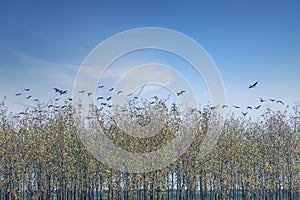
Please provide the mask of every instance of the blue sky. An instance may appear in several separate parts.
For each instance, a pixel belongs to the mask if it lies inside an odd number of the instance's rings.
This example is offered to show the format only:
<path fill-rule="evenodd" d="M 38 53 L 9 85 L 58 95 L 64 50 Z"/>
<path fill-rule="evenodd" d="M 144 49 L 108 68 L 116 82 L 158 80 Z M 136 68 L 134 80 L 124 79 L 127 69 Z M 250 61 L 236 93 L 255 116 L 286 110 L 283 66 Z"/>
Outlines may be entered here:
<path fill-rule="evenodd" d="M 24 93 L 23 88 L 31 88 L 30 94 L 44 101 L 49 100 L 54 94 L 52 87 L 67 89 L 71 92 L 77 71 L 81 64 L 92 49 L 102 41 L 115 34 L 129 29 L 143 27 L 162 27 L 176 30 L 191 37 L 204 47 L 216 64 L 223 79 L 227 97 L 228 104 L 245 106 L 250 105 L 256 106 L 260 104 L 259 97 L 280 99 L 291 105 L 295 102 L 300 101 L 300 44 L 300 17 L 298 1 L 125 1 L 29 1 L 0 1 L 0 98 L 7 97 L 7 105 L 11 107 L 17 107 L 16 102 L 33 105 L 32 100 L 26 100 L 22 97 L 16 97 L 15 94 L 19 92 Z M 173 57 L 159 53 L 146 53 L 146 58 L 139 61 L 150 62 L 149 55 L 156 61 L 168 60 Z M 259 81 L 258 88 L 251 90 L 247 89 L 248 85 L 255 82 Z M 179 60 L 175 68 L 180 71 Z M 208 91 L 200 91 L 201 95 L 205 95 Z M 166 63 L 172 64 L 176 58 Z M 136 60 L 142 56 L 135 56 Z M 187 70 L 181 68 L 182 73 Z M 192 85 L 199 84 L 192 81 Z M 190 76 L 193 77 L 192 70 Z"/>

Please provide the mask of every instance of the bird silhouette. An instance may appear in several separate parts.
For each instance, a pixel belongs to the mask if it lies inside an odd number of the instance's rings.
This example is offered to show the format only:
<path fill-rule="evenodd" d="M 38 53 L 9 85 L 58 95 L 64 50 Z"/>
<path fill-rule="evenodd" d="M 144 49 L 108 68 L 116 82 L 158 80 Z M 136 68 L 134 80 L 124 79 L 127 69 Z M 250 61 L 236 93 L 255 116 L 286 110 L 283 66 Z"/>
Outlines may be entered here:
<path fill-rule="evenodd" d="M 241 107 L 239 106 L 235 106 L 235 105 L 232 107 L 239 109 Z"/>
<path fill-rule="evenodd" d="M 265 102 L 266 100 L 262 98 L 260 98 L 260 102 Z"/>
<path fill-rule="evenodd" d="M 113 91 L 114 89 L 115 88 L 111 88 L 110 90 L 109 88 L 109 91 Z"/>
<path fill-rule="evenodd" d="M 55 91 L 55 93 L 60 93 L 61 90 L 57 88 L 53 88 Z"/>
<path fill-rule="evenodd" d="M 101 105 L 105 105 L 104 106 L 108 104 L 106 103 L 101 103 Z"/>
<path fill-rule="evenodd" d="M 19 96 L 22 95 L 20 94 L 22 93 L 18 93 L 14 95 Z"/>
<path fill-rule="evenodd" d="M 87 93 L 88 97 L 92 95 L 92 94 L 93 93 L 89 92 Z"/>
<path fill-rule="evenodd" d="M 31 95 L 30 95 L 25 98 L 28 99 L 32 97 Z"/>
<path fill-rule="evenodd" d="M 84 93 L 85 91 L 84 90 L 80 90 L 80 91 L 77 92 L 79 93 Z"/>
<path fill-rule="evenodd" d="M 256 107 L 253 108 L 258 109 L 262 106 L 260 105 Z"/>
<path fill-rule="evenodd" d="M 276 103 L 282 103 L 280 104 L 284 105 L 284 102 L 280 100 L 277 100 Z"/>
<path fill-rule="evenodd" d="M 60 95 L 67 94 L 67 90 L 62 90 L 57 88 L 53 88 L 55 91 L 55 93 L 59 93 Z"/>
<path fill-rule="evenodd" d="M 258 82 L 253 83 L 255 84 L 249 85 L 249 87 L 247 88 L 252 89 L 250 88 L 255 88 L 257 86 Z"/>
<path fill-rule="evenodd" d="M 67 90 L 62 90 L 58 93 L 60 93 L 60 95 L 67 94 Z"/>
<path fill-rule="evenodd" d="M 211 110 L 213 110 L 217 108 L 216 106 L 213 106 L 209 107 Z"/>
<path fill-rule="evenodd" d="M 98 97 L 97 100 L 104 99 L 104 97 Z"/>
<path fill-rule="evenodd" d="M 252 109 L 252 107 L 251 106 L 247 106 L 247 109 Z"/>
<path fill-rule="evenodd" d="M 241 112 L 243 116 L 246 116 L 248 113 L 249 112 Z"/>
<path fill-rule="evenodd" d="M 68 98 L 69 101 L 72 101 L 72 98 Z"/>
<path fill-rule="evenodd" d="M 33 99 L 33 101 L 37 101 L 36 102 L 40 100 L 36 98 L 37 99 Z"/>
<path fill-rule="evenodd" d="M 122 92 L 121 90 L 116 93 L 119 94 L 123 92 L 123 90 Z"/>
<path fill-rule="evenodd" d="M 99 86 L 97 87 L 99 88 L 103 88 L 105 86 L 101 85 Z"/>
<path fill-rule="evenodd" d="M 272 103 L 273 102 L 276 100 L 271 98 L 269 99 Z"/>
<path fill-rule="evenodd" d="M 31 90 L 28 88 L 23 89 L 26 91 L 27 91 Z"/>
<path fill-rule="evenodd" d="M 186 92 L 185 90 L 181 90 L 180 92 L 177 92 L 177 96 L 179 96 Z"/>
<path fill-rule="evenodd" d="M 108 101 L 111 100 L 112 97 L 108 97 L 106 100 Z"/>

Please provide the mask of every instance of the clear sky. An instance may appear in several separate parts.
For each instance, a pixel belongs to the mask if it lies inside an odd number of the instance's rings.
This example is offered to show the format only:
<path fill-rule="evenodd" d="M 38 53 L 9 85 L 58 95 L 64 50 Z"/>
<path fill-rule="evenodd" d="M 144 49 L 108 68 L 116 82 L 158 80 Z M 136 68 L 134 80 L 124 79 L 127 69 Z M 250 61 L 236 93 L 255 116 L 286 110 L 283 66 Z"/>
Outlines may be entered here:
<path fill-rule="evenodd" d="M 259 97 L 280 99 L 291 105 L 300 100 L 300 5 L 299 1 L 200 1 L 161 1 L 153 0 L 145 1 L 140 0 L 136 1 L 0 1 L 0 95 L 1 99 L 6 96 L 8 106 L 17 106 L 17 102 L 32 105 L 32 99 L 26 100 L 22 95 L 31 95 L 43 101 L 49 100 L 54 94 L 53 87 L 67 89 L 71 93 L 76 74 L 82 62 L 92 49 L 102 41 L 115 34 L 129 29 L 143 27 L 162 27 L 176 30 L 191 37 L 204 47 L 216 64 L 223 79 L 227 97 L 228 104 L 242 106 L 251 105 L 256 106 L 260 104 Z M 157 56 L 162 60 L 172 57 L 150 52 L 151 58 Z M 248 85 L 259 81 L 257 88 L 249 90 Z M 26 94 L 23 88 L 31 88 L 30 92 Z M 149 55 L 146 59 L 140 61 L 150 62 Z M 21 96 L 14 95 L 19 92 L 23 93 Z M 177 69 L 181 69 L 177 61 Z M 135 59 L 142 58 L 136 55 Z"/>

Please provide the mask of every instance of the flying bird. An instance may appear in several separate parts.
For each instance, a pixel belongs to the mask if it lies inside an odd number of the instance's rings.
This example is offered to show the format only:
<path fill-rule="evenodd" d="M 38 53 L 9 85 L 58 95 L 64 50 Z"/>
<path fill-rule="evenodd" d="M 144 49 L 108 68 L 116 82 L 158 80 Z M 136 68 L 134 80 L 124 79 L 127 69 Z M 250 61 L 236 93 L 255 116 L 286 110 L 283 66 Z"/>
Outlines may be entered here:
<path fill-rule="evenodd" d="M 260 105 L 256 107 L 253 108 L 258 109 L 262 106 Z"/>
<path fill-rule="evenodd" d="M 276 100 L 271 98 L 269 99 L 272 103 L 273 102 Z"/>
<path fill-rule="evenodd" d="M 105 86 L 101 85 L 99 86 L 97 87 L 99 88 L 103 88 Z"/>
<path fill-rule="evenodd" d="M 80 90 L 80 91 L 77 92 L 79 93 L 84 93 L 84 90 Z"/>
<path fill-rule="evenodd" d="M 106 99 L 107 101 L 111 100 L 112 97 L 110 97 Z"/>
<path fill-rule="evenodd" d="M 260 102 L 265 102 L 266 100 L 262 98 L 260 98 Z"/>
<path fill-rule="evenodd" d="M 245 116 L 249 113 L 247 112 L 242 112 L 242 115 Z"/>
<path fill-rule="evenodd" d="M 60 95 L 67 94 L 67 90 L 62 90 L 58 93 L 60 93 Z"/>
<path fill-rule="evenodd" d="M 32 97 L 31 95 L 30 95 L 25 98 L 28 99 Z"/>
<path fill-rule="evenodd" d="M 249 85 L 249 87 L 247 88 L 252 89 L 250 88 L 255 88 L 257 86 L 258 82 L 253 83 L 255 84 Z"/>
<path fill-rule="evenodd" d="M 241 107 L 239 106 L 233 106 L 233 107 L 238 109 L 239 108 Z"/>
<path fill-rule="evenodd" d="M 251 106 L 247 106 L 247 109 L 252 109 L 252 107 Z"/>
<path fill-rule="evenodd" d="M 92 95 L 92 93 L 90 91 L 88 94 L 87 92 L 88 97 Z"/>
<path fill-rule="evenodd" d="M 213 110 L 217 108 L 217 106 L 213 106 L 209 107 L 211 110 Z"/>
<path fill-rule="evenodd" d="M 26 91 L 27 91 L 31 90 L 28 88 L 23 89 Z"/>
<path fill-rule="evenodd" d="M 276 103 L 282 103 L 280 104 L 284 105 L 283 101 L 279 100 L 277 100 Z"/>
<path fill-rule="evenodd" d="M 60 95 L 67 94 L 67 90 L 62 90 L 57 88 L 53 88 L 55 91 L 55 93 L 59 93 Z"/>
<path fill-rule="evenodd" d="M 104 97 L 98 97 L 97 100 L 104 99 Z"/>
<path fill-rule="evenodd" d="M 37 101 L 35 102 L 39 101 L 39 99 L 35 99 L 32 101 Z"/>
<path fill-rule="evenodd" d="M 61 90 L 57 88 L 53 88 L 55 91 L 55 93 L 60 93 L 61 91 Z"/>
<path fill-rule="evenodd" d="M 110 90 L 109 88 L 109 91 L 113 91 L 114 89 L 115 88 L 111 88 Z"/>
<path fill-rule="evenodd" d="M 69 101 L 72 101 L 72 98 L 68 98 Z"/>
<path fill-rule="evenodd" d="M 17 93 L 16 96 L 20 96 L 21 94 L 22 93 Z"/>
<path fill-rule="evenodd" d="M 180 92 L 177 92 L 177 96 L 179 96 L 186 92 L 185 90 L 181 90 Z"/>
<path fill-rule="evenodd" d="M 228 105 L 223 105 L 222 108 L 228 108 Z"/>
<path fill-rule="evenodd" d="M 122 92 L 121 90 L 116 93 L 119 94 L 123 92 L 123 90 Z"/>

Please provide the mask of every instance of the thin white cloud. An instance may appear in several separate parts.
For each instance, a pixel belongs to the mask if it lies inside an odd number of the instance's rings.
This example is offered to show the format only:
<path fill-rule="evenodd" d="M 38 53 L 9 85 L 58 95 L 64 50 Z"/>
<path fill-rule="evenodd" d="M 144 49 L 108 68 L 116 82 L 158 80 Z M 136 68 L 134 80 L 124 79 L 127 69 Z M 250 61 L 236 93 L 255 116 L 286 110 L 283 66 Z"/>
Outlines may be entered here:
<path fill-rule="evenodd" d="M 34 63 L 39 64 L 43 67 L 43 66 L 47 67 L 52 66 L 52 67 L 63 66 L 68 68 L 69 69 L 77 69 L 78 67 L 78 65 L 63 63 L 50 62 L 50 61 L 35 57 L 27 55 L 28 54 L 24 54 L 19 52 L 15 52 L 15 53 L 18 57 L 24 61 L 30 62 Z"/>
<path fill-rule="evenodd" d="M 153 90 L 158 89 L 161 87 L 167 86 L 176 80 L 173 78 L 175 77 L 174 70 L 163 65 L 154 63 L 149 63 L 151 64 L 147 64 L 136 67 L 125 72 L 123 72 L 122 76 L 118 77 L 119 78 L 118 83 L 119 81 L 120 89 L 123 90 L 132 90 L 137 88 L 144 84 L 145 82 L 150 83 L 151 83 L 151 86 L 147 86 L 144 91 L 149 91 Z"/>
<path fill-rule="evenodd" d="M 50 78 L 52 82 L 53 81 L 56 82 L 60 85 L 67 87 L 69 87 L 73 85 L 75 79 L 76 73 L 79 67 L 78 65 L 63 63 L 52 62 L 50 61 L 35 57 L 24 54 L 19 52 L 15 52 L 15 53 L 20 60 L 28 66 L 31 66 L 27 69 L 33 72 L 32 73 L 36 74 L 41 77 L 45 77 L 45 79 Z"/>

